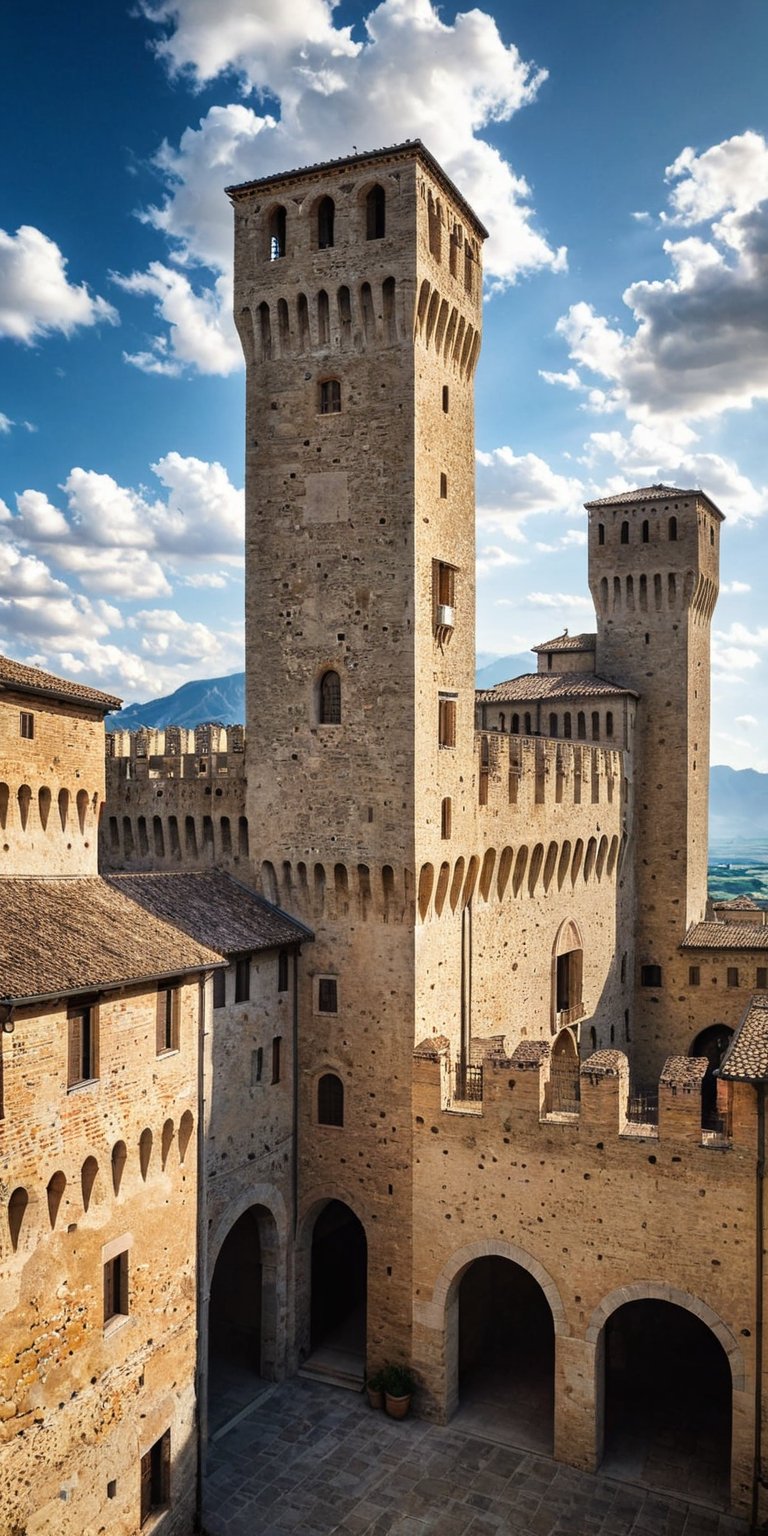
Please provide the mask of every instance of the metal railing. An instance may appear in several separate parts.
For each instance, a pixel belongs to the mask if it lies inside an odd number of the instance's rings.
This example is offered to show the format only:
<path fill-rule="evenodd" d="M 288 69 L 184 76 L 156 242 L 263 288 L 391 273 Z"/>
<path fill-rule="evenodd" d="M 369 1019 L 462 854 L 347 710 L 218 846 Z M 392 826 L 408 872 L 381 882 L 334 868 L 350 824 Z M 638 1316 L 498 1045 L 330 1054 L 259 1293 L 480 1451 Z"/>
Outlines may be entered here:
<path fill-rule="evenodd" d="M 632 1088 L 628 1096 L 626 1117 L 628 1122 L 632 1124 L 649 1125 L 658 1125 L 659 1113 L 659 1090 L 657 1085 L 638 1085 Z"/>
<path fill-rule="evenodd" d="M 474 1065 L 458 1060 L 454 1063 L 454 1099 L 466 1102 L 481 1102 L 483 1097 L 483 1065 Z"/>

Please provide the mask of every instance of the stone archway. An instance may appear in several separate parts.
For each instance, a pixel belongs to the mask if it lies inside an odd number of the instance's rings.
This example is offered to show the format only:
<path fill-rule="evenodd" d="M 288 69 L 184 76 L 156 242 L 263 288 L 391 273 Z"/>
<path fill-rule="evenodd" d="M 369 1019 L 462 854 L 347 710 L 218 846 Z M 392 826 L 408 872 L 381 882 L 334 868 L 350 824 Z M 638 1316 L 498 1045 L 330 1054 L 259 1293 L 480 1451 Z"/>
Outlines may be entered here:
<path fill-rule="evenodd" d="M 267 1207 L 255 1204 L 243 1211 L 230 1227 L 218 1251 L 211 1278 L 207 1316 L 207 1419 L 210 1432 L 214 1433 L 260 1391 L 260 1383 L 277 1377 L 279 1353 L 276 1284 L 277 1224 Z"/>
<path fill-rule="evenodd" d="M 504 1257 L 493 1255 L 478 1258 L 463 1272 L 458 1288 L 458 1417 L 464 1430 L 487 1434 L 512 1444 L 551 1455 L 554 1443 L 554 1376 L 555 1338 L 553 1317 L 543 1290 L 528 1270 Z"/>
<path fill-rule="evenodd" d="M 436 1279 L 431 1301 L 418 1307 L 414 1315 L 418 1324 L 430 1330 L 443 1341 L 438 1352 L 443 1367 L 434 1382 L 435 1396 L 440 1417 L 445 1420 L 450 1419 L 460 1406 L 461 1390 L 461 1355 L 463 1347 L 465 1385 L 466 1390 L 467 1351 L 471 1348 L 473 1303 L 477 1313 L 477 1296 L 485 1288 L 500 1287 L 501 1294 L 532 1302 L 540 1310 L 540 1296 L 551 1319 L 551 1331 L 555 1338 L 567 1331 L 564 1308 L 556 1285 L 539 1261 L 515 1244 L 500 1240 L 494 1242 L 478 1240 L 458 1250 L 444 1266 Z M 464 1346 L 461 1342 L 462 1284 L 475 1263 L 486 1258 L 506 1262 L 510 1274 L 477 1271 L 478 1279 L 469 1281 L 469 1289 L 464 1293 L 465 1313 L 469 1302 L 469 1315 L 464 1317 Z M 514 1409 L 507 1413 L 505 1434 L 511 1443 L 520 1443 L 514 1436 Z M 480 1337 L 477 1351 L 479 1356 L 487 1344 Z M 551 1441 L 551 1420 L 545 1436 Z M 509 1397 L 514 1397 L 514 1385 L 511 1381 Z M 531 1284 L 527 1289 L 523 1273 Z M 546 1325 L 546 1312 L 541 1315 Z M 492 1411 L 486 1407 L 481 1414 Z M 538 1337 L 543 1338 L 543 1326 Z"/>
<path fill-rule="evenodd" d="M 715 1023 L 701 1031 L 695 1038 L 689 1050 L 689 1056 L 707 1059 L 707 1067 L 701 1086 L 702 1110 L 702 1125 L 706 1128 L 712 1128 L 716 1123 L 718 1107 L 718 1079 L 715 1075 L 733 1038 L 733 1029 L 722 1023 Z"/>
<path fill-rule="evenodd" d="M 593 1317 L 586 1335 L 596 1343 L 596 1395 L 598 1460 L 606 1473 L 721 1507 L 729 1507 L 733 1396 L 744 1387 L 743 1363 L 738 1345 L 717 1316 L 699 1300 L 662 1284 L 627 1288 L 608 1297 Z"/>
<path fill-rule="evenodd" d="M 317 1206 L 305 1225 L 301 1269 L 304 1274 L 297 1299 L 299 1347 L 302 1373 L 347 1386 L 362 1387 L 365 1371 L 367 1326 L 367 1238 L 362 1222 L 348 1204 L 338 1199 L 329 1199 Z"/>

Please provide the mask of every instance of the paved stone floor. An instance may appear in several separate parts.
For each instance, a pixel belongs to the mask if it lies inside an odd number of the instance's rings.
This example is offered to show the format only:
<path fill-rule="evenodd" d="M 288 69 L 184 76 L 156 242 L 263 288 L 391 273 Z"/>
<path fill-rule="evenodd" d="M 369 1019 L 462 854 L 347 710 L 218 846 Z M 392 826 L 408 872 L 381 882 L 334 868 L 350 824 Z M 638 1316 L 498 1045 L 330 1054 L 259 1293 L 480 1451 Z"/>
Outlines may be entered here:
<path fill-rule="evenodd" d="M 400 1424 L 370 1410 L 364 1397 L 300 1378 L 265 1388 L 254 1404 L 241 1410 L 236 1422 L 209 1445 L 205 1498 L 205 1536 L 423 1536 L 631 1536 L 743 1536 L 747 1525 L 718 1513 L 603 1476 L 580 1473 L 535 1452 L 512 1449 L 474 1435 L 408 1418 Z"/>

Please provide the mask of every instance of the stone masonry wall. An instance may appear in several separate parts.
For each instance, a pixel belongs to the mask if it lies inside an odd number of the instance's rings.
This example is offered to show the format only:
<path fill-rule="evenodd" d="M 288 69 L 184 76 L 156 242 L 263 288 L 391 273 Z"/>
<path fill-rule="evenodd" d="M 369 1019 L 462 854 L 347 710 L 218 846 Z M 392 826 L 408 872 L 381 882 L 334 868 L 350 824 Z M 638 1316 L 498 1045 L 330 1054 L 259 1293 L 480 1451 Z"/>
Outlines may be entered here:
<path fill-rule="evenodd" d="M 197 1176 L 196 1140 L 198 988 L 194 980 L 182 985 L 179 1051 L 156 1055 L 156 991 L 137 988 L 103 998 L 99 1010 L 99 1079 L 67 1091 L 67 1019 L 64 1007 L 16 1012 L 14 1034 L 3 1034 L 4 1115 L 0 1121 L 0 1189 L 3 1207 L 0 1240 L 0 1310 L 4 1319 L 0 1359 L 1 1529 L 36 1536 L 83 1536 L 83 1532 L 108 1530 L 111 1536 L 133 1536 L 139 1525 L 139 1458 L 171 1428 L 171 1507 L 163 1532 L 186 1533 L 191 1529 L 196 1459 L 194 1423 L 196 1323 L 195 1269 Z M 103 1275 L 105 1259 L 125 1249 L 128 1255 L 128 1315 L 104 1321 Z"/>

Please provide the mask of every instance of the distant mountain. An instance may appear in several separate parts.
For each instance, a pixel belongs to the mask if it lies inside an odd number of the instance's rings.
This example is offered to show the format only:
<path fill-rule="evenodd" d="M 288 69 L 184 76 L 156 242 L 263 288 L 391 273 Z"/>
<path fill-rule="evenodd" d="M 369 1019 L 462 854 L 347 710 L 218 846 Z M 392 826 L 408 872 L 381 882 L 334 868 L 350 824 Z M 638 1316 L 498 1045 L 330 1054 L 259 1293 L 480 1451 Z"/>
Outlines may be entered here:
<path fill-rule="evenodd" d="M 749 769 L 737 770 L 724 765 L 712 766 L 710 778 L 710 816 L 709 837 L 710 845 L 735 842 L 739 844 L 768 841 L 768 774 Z"/>
<path fill-rule="evenodd" d="M 476 687 L 480 689 L 490 688 L 501 682 L 505 682 L 519 675 L 536 671 L 537 667 L 537 658 L 530 652 L 509 655 L 492 659 L 476 671 Z M 486 659 L 479 655 L 478 662 Z"/>
<path fill-rule="evenodd" d="M 245 672 L 240 672 L 229 676 L 188 682 L 169 695 L 143 704 L 137 702 L 106 718 L 107 730 L 135 730 L 142 726 L 159 729 L 174 725 L 190 728 L 205 722 L 216 722 L 227 725 L 244 723 L 245 717 Z"/>

